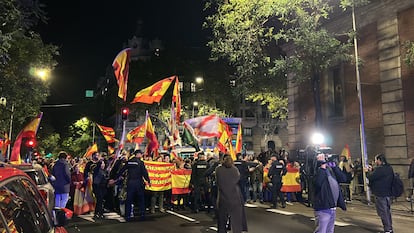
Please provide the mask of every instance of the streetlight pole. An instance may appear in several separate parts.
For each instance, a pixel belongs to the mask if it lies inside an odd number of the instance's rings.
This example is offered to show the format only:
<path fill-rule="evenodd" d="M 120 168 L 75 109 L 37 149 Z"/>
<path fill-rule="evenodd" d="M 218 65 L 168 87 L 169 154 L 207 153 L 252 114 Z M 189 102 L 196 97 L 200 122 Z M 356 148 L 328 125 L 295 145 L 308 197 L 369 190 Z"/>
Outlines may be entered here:
<path fill-rule="evenodd" d="M 10 124 L 9 129 L 9 133 L 8 137 L 10 141 L 12 138 L 12 131 L 13 125 L 14 109 L 14 104 L 13 103 L 11 109 Z M 11 143 L 8 144 L 7 154 L 7 158 L 8 160 L 10 159 L 11 149 Z"/>
<path fill-rule="evenodd" d="M 356 74 L 357 88 L 357 93 L 359 101 L 360 121 L 360 129 L 361 151 L 361 155 L 364 162 L 362 163 L 363 167 L 364 172 L 366 167 L 367 169 L 368 167 L 368 161 L 366 143 L 364 121 L 364 113 L 363 108 L 362 95 L 360 77 L 359 66 L 358 51 L 358 47 L 356 34 L 357 30 L 356 30 L 355 7 L 353 3 L 352 8 L 352 18 L 353 22 L 354 40 L 355 65 Z M 365 171 L 364 173 L 363 171 L 364 184 L 364 188 L 366 191 L 366 198 L 369 205 L 371 202 L 371 194 L 370 190 L 368 186 L 368 182 Z"/>

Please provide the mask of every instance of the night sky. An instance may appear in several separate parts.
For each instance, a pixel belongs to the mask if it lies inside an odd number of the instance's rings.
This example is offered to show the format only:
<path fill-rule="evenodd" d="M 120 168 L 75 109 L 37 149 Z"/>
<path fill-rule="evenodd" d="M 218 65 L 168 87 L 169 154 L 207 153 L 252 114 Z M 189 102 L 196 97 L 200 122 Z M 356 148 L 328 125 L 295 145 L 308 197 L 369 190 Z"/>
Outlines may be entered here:
<path fill-rule="evenodd" d="M 85 97 L 85 90 L 90 89 L 95 90 L 98 78 L 105 76 L 106 70 L 111 64 L 118 52 L 122 50 L 123 44 L 135 34 L 138 20 L 143 20 L 143 35 L 149 39 L 160 38 L 165 46 L 205 46 L 205 39 L 202 28 L 203 18 L 203 0 L 180 0 L 176 1 L 166 0 L 153 0 L 149 1 L 127 0 L 110 1 L 106 0 L 76 0 L 70 1 L 40 0 L 46 5 L 45 10 L 49 19 L 47 24 L 40 24 L 37 30 L 41 35 L 44 42 L 59 46 L 60 55 L 57 59 L 59 64 L 52 74 L 52 80 L 51 95 L 48 99 L 46 104 L 65 104 L 69 103 L 78 105 L 88 101 Z M 76 118 L 83 114 L 81 108 L 44 108 L 45 116 L 53 117 L 60 116 L 66 118 L 70 115 Z M 58 124 L 64 124 L 61 119 Z"/>

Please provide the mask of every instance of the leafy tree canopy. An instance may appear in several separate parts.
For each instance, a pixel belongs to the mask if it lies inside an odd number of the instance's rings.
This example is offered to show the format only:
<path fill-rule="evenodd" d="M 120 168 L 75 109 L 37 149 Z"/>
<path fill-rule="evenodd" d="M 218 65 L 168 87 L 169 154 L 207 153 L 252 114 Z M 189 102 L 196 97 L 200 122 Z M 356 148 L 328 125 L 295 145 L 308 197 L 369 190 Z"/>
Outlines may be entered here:
<path fill-rule="evenodd" d="M 336 35 L 323 28 L 323 23 L 334 9 L 327 0 L 262 0 L 257 1 L 241 0 L 222 1 L 210 0 L 205 8 L 213 13 L 207 17 L 205 26 L 211 28 L 213 37 L 208 44 L 212 51 L 212 59 L 225 58 L 236 70 L 238 92 L 246 96 L 251 100 L 260 100 L 262 104 L 268 104 L 268 108 L 274 117 L 278 116 L 282 118 L 286 117 L 284 113 L 287 108 L 286 93 L 286 73 L 294 73 L 296 82 L 312 79 L 317 74 L 341 60 L 349 60 L 350 45 L 349 41 L 340 41 Z M 353 4 L 350 0 L 343 0 L 341 3 L 344 8 Z"/>

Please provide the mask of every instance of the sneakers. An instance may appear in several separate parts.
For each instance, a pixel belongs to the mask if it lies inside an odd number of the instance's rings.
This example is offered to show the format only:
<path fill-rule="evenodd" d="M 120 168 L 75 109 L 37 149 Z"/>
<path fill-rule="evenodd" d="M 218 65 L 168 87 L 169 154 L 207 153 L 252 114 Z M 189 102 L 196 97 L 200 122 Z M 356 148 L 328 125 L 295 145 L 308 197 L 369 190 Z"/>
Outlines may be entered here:
<path fill-rule="evenodd" d="M 288 201 L 286 201 L 286 204 L 289 205 L 293 205 L 293 203 Z"/>

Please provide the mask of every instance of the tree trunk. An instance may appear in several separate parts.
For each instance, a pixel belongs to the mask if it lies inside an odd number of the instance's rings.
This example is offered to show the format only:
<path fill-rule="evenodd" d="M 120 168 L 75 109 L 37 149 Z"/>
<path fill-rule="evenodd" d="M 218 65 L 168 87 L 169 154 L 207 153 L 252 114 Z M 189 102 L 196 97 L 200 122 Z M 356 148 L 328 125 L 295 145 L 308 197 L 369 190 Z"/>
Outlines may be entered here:
<path fill-rule="evenodd" d="M 315 110 L 315 126 L 318 130 L 321 127 L 322 123 L 322 111 L 321 107 L 320 90 L 320 76 L 319 72 L 313 72 L 312 83 L 313 98 L 314 102 Z"/>

